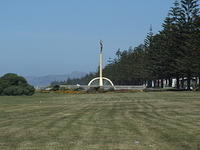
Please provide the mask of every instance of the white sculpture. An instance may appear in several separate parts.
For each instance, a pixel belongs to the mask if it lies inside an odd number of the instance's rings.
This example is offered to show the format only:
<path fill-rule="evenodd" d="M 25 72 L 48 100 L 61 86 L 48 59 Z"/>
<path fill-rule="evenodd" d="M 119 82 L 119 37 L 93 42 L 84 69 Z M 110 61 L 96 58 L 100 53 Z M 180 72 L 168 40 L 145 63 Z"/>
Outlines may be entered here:
<path fill-rule="evenodd" d="M 93 79 L 89 82 L 88 86 L 92 86 L 91 85 L 94 81 L 99 80 L 99 86 L 102 87 L 104 86 L 103 81 L 103 80 L 107 80 L 111 85 L 112 86 L 114 87 L 114 85 L 110 79 L 103 77 L 103 52 L 102 54 L 103 48 L 103 42 L 104 41 L 100 40 L 100 54 L 99 69 L 99 77 Z"/>

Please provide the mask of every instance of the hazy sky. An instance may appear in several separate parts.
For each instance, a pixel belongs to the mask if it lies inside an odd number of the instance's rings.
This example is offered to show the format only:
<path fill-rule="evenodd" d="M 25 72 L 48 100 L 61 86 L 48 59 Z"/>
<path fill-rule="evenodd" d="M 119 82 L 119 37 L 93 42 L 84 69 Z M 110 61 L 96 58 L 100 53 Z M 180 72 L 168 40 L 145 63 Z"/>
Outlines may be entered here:
<path fill-rule="evenodd" d="M 147 32 L 148 32 L 151 24 L 152 24 L 154 32 L 160 31 L 162 23 L 174 1 L 175 0 L 91 0 L 0 0 L 0 75 L 9 72 L 17 73 L 21 75 L 38 75 L 36 76 L 51 74 L 65 74 L 74 71 L 81 71 L 85 72 L 96 71 L 98 64 L 99 42 L 101 38 L 104 42 L 105 63 L 109 57 L 114 58 L 115 52 L 118 48 L 128 49 L 130 45 L 134 47 L 143 42 Z"/>

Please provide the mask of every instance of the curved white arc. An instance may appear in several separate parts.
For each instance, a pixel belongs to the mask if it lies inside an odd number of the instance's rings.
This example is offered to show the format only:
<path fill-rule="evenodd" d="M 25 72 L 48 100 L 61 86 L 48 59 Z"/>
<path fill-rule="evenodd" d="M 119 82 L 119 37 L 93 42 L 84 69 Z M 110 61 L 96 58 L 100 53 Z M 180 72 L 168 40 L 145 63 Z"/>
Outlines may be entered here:
<path fill-rule="evenodd" d="M 104 80 L 107 80 L 114 88 L 114 85 L 110 79 L 103 77 Z"/>
<path fill-rule="evenodd" d="M 98 77 L 93 79 L 89 82 L 88 86 L 90 86 L 92 83 L 93 82 L 96 80 L 100 80 L 100 77 Z M 107 80 L 114 88 L 114 85 L 111 80 L 105 77 L 101 77 L 105 80 Z"/>
<path fill-rule="evenodd" d="M 101 78 L 99 77 L 93 79 L 89 82 L 88 86 L 90 86 L 92 83 L 93 82 L 96 80 L 99 80 Z"/>

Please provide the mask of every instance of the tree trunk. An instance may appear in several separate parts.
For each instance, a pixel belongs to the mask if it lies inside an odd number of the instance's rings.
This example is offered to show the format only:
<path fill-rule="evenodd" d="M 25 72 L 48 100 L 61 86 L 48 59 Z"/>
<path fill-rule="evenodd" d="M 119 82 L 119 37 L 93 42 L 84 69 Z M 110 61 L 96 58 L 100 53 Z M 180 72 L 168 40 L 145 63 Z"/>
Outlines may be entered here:
<path fill-rule="evenodd" d="M 156 88 L 157 84 L 156 80 L 153 80 L 154 84 L 154 88 Z"/>
<path fill-rule="evenodd" d="M 164 81 L 162 77 L 161 82 L 161 88 L 164 88 Z"/>
<path fill-rule="evenodd" d="M 172 80 L 173 79 L 169 78 L 169 87 L 172 87 Z"/>
<path fill-rule="evenodd" d="M 152 79 L 152 88 L 154 88 L 154 81 Z"/>
<path fill-rule="evenodd" d="M 158 89 L 160 86 L 160 80 L 157 80 L 158 85 Z"/>
<path fill-rule="evenodd" d="M 158 88 L 158 80 L 155 80 L 155 87 Z"/>
<path fill-rule="evenodd" d="M 200 75 L 198 78 L 198 85 L 200 89 Z"/>
<path fill-rule="evenodd" d="M 148 86 L 146 87 L 151 88 L 152 86 L 152 81 L 150 80 L 148 80 Z"/>
<path fill-rule="evenodd" d="M 192 75 L 188 74 L 187 81 L 187 90 L 190 91 L 191 90 L 190 86 L 191 88 L 191 76 Z"/>
<path fill-rule="evenodd" d="M 180 89 L 179 77 L 177 75 L 176 80 L 176 88 L 179 89 Z"/>
<path fill-rule="evenodd" d="M 198 86 L 198 77 L 195 77 L 195 88 L 199 87 Z"/>
<path fill-rule="evenodd" d="M 184 89 L 184 76 L 182 76 L 181 84 L 181 88 Z"/>

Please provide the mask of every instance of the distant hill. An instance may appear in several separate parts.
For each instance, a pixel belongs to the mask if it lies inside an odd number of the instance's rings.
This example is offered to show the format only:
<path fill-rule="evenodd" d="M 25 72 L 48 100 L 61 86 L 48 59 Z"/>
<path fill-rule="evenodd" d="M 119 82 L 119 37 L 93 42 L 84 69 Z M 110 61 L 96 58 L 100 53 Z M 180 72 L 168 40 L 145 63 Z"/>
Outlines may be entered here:
<path fill-rule="evenodd" d="M 51 82 L 56 81 L 65 81 L 69 78 L 72 79 L 76 78 L 80 78 L 86 75 L 86 73 L 82 72 L 75 71 L 69 74 L 63 75 L 50 75 L 35 77 L 37 76 L 29 76 L 25 77 L 29 84 L 30 84 L 34 86 L 38 86 L 40 87 L 44 86 L 48 86 Z"/>

